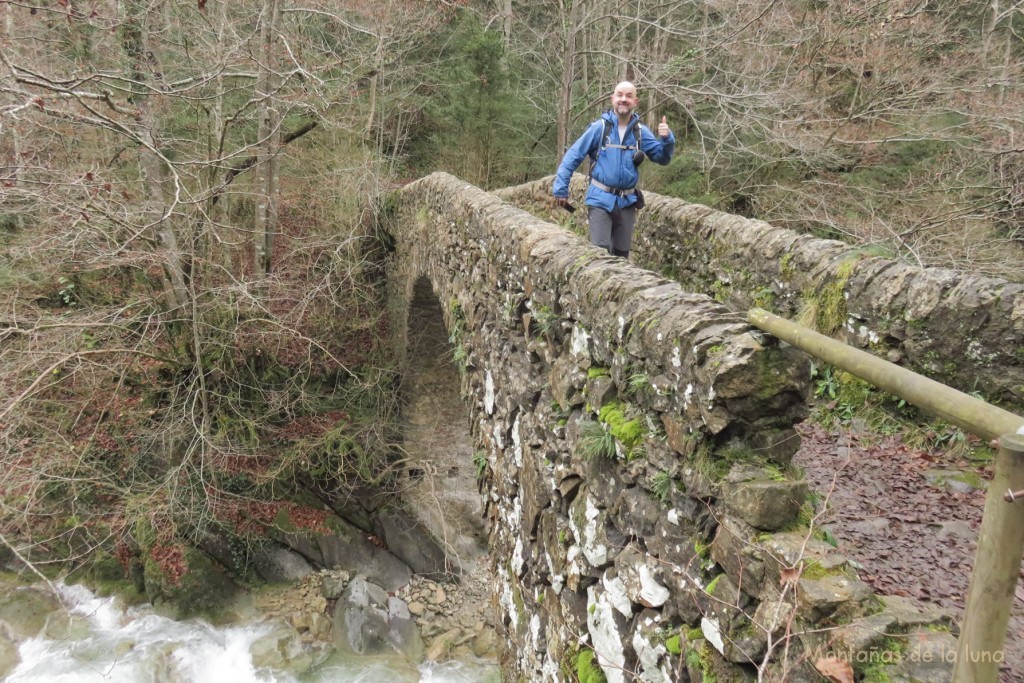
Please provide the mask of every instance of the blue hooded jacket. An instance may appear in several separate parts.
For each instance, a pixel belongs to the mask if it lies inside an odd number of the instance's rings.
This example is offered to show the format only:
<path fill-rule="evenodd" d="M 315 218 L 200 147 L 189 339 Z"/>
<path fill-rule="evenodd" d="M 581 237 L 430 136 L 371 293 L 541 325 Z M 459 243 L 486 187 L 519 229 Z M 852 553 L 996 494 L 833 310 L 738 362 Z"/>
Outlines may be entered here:
<path fill-rule="evenodd" d="M 557 171 L 552 193 L 556 197 L 568 197 L 569 182 L 573 173 L 592 150 L 598 150 L 596 162 L 593 167 L 591 175 L 593 179 L 607 186 L 621 190 L 635 187 L 639 180 L 639 173 L 633 162 L 633 150 L 610 148 L 600 150 L 606 120 L 612 124 L 609 134 L 610 144 L 635 145 L 632 124 L 639 118 L 634 112 L 627 127 L 625 141 L 619 141 L 618 117 L 610 109 L 587 129 L 566 152 Z M 645 126 L 640 125 L 640 148 L 651 161 L 666 166 L 671 160 L 674 151 L 675 139 L 673 134 L 663 141 Z M 636 200 L 636 195 L 619 196 L 590 184 L 586 197 L 586 205 L 601 208 L 610 212 L 617 208 L 630 207 Z"/>

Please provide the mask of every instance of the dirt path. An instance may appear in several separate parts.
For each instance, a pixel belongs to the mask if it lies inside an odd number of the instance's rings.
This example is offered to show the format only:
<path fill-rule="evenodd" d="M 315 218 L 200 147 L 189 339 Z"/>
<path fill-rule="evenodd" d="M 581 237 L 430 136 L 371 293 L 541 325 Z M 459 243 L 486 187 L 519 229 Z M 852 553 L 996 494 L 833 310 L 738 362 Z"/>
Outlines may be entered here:
<path fill-rule="evenodd" d="M 962 616 L 985 499 L 984 491 L 958 491 L 929 483 L 928 471 L 951 469 L 974 469 L 970 463 L 954 462 L 905 446 L 898 438 L 843 432 L 830 432 L 809 421 L 800 427 L 803 443 L 793 462 L 805 469 L 808 482 L 821 496 L 828 496 L 829 511 L 822 521 L 835 537 L 842 552 L 861 565 L 860 576 L 882 594 L 908 596 L 949 611 L 958 622 Z M 1005 661 L 1001 681 L 1024 682 L 1024 585 L 1018 585 L 1005 647 Z"/>

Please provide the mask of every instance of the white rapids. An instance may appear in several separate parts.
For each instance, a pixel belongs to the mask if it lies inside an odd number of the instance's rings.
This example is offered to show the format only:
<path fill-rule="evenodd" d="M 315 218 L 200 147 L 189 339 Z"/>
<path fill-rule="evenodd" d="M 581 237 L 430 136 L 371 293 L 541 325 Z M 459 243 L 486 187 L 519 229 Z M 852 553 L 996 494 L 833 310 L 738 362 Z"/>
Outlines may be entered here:
<path fill-rule="evenodd" d="M 469 662 L 424 663 L 419 669 L 396 667 L 391 660 L 370 658 L 342 659 L 333 655 L 313 670 L 297 677 L 292 673 L 254 666 L 249 648 L 273 628 L 271 624 L 255 622 L 218 627 L 201 620 L 175 621 L 158 615 L 148 606 L 123 609 L 116 598 L 98 598 L 85 587 L 58 585 L 61 597 L 74 621 L 68 638 L 52 639 L 42 636 L 25 641 L 19 647 L 20 663 L 4 680 L 9 683 L 366 683 L 500 683 L 500 674 L 494 665 Z"/>

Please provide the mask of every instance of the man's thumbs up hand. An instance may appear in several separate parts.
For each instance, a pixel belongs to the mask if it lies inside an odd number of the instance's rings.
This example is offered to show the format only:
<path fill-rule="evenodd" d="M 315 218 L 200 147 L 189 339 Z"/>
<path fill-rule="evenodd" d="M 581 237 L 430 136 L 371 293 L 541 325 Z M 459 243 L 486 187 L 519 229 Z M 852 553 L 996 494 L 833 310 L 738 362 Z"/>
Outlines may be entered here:
<path fill-rule="evenodd" d="M 670 136 L 671 132 L 667 123 L 667 117 L 663 116 L 659 124 L 658 129 L 658 133 L 661 138 L 666 139 Z"/>

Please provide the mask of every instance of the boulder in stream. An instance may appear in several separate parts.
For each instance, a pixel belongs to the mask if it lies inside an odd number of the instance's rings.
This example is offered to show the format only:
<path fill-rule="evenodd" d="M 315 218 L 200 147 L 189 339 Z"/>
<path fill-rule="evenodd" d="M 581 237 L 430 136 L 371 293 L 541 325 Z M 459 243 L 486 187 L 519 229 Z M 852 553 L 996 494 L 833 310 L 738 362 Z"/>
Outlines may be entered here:
<path fill-rule="evenodd" d="M 424 646 L 418 629 L 404 601 L 388 595 L 381 587 L 367 581 L 362 577 L 356 577 L 347 587 L 336 605 L 333 626 L 335 646 L 341 651 L 348 654 L 373 655 L 399 654 L 409 661 L 415 663 L 422 662 L 424 655 Z"/>

